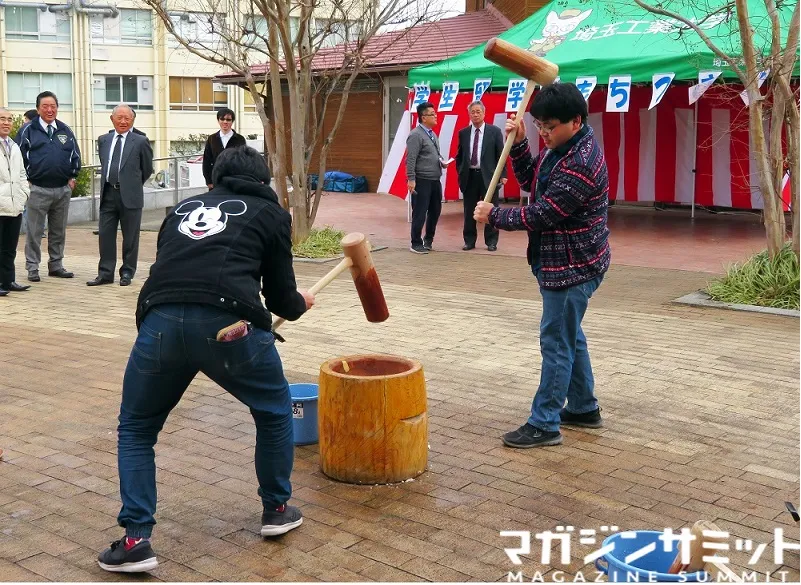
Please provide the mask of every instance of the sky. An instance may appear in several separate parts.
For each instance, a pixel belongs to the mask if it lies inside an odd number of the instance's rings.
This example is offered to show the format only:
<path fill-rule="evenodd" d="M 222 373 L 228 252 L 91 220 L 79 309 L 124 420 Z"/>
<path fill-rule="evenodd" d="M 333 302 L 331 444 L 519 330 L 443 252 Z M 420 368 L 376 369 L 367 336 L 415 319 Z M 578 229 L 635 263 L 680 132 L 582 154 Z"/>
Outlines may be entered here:
<path fill-rule="evenodd" d="M 463 13 L 465 8 L 465 0 L 442 0 L 443 7 L 449 11 L 453 11 L 455 13 Z"/>

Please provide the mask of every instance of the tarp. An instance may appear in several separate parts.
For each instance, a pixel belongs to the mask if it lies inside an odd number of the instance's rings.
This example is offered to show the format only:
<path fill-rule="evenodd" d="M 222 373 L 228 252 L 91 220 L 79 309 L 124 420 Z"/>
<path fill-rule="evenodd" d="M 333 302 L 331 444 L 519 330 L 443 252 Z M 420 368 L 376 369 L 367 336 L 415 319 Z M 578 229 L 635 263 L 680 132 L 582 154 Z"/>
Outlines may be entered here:
<path fill-rule="evenodd" d="M 691 30 L 681 30 L 683 23 L 644 11 L 631 0 L 553 0 L 527 19 L 500 35 L 503 39 L 546 58 L 559 66 L 561 81 L 573 82 L 579 76 L 597 76 L 599 85 L 605 85 L 612 75 L 631 75 L 631 83 L 650 82 L 655 73 L 675 73 L 675 81 L 698 81 L 699 71 L 722 71 L 722 78 L 736 79 L 736 74 Z M 475 79 L 490 79 L 492 88 L 506 88 L 510 79 L 518 76 L 484 59 L 482 44 L 450 59 L 426 66 L 413 69 L 409 72 L 409 84 L 429 84 L 432 90 L 441 89 L 443 82 L 458 82 L 460 91 L 472 89 Z M 724 8 L 731 5 L 725 0 L 712 0 L 703 2 L 664 0 L 658 5 L 697 23 L 707 36 L 727 55 L 740 56 L 741 50 L 736 14 Z M 770 45 L 770 24 L 764 0 L 748 0 L 749 20 L 755 32 L 755 47 L 767 50 Z M 780 3 L 779 15 L 784 43 L 792 15 L 793 3 Z"/>

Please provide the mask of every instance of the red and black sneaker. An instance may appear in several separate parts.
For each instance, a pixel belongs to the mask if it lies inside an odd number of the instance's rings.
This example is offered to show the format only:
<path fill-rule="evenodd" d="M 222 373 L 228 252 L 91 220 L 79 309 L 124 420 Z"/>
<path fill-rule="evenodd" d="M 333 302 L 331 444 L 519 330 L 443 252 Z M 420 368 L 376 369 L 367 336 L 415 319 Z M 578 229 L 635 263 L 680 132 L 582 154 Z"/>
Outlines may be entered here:
<path fill-rule="evenodd" d="M 159 565 L 148 538 L 134 538 L 126 536 L 121 540 L 113 542 L 110 547 L 101 553 L 98 558 L 98 563 L 101 568 L 107 571 L 133 573 L 151 571 Z"/>
<path fill-rule="evenodd" d="M 302 513 L 299 508 L 289 505 L 284 504 L 273 510 L 264 510 L 262 516 L 262 521 L 261 536 L 276 536 L 284 534 L 301 525 L 303 520 Z"/>

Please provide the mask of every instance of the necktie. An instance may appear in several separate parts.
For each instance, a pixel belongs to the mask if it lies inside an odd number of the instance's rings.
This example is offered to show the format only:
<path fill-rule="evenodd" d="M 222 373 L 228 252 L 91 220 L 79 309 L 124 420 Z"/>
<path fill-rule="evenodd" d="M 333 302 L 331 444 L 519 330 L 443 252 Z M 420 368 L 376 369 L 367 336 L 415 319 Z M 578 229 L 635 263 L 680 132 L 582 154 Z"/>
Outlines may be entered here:
<path fill-rule="evenodd" d="M 116 141 L 111 160 L 107 180 L 112 186 L 119 184 L 119 170 L 123 139 L 122 135 L 116 134 Z"/>
<path fill-rule="evenodd" d="M 48 138 L 52 140 L 53 132 L 53 128 L 50 124 L 49 126 L 48 124 L 47 129 Z"/>
<path fill-rule="evenodd" d="M 470 161 L 470 165 L 474 167 L 478 166 L 478 150 L 480 133 L 480 129 L 475 129 L 474 136 L 472 152 Z"/>
<path fill-rule="evenodd" d="M 10 158 L 10 153 L 11 149 L 9 140 L 10 139 L 6 138 L 2 141 L 7 156 Z"/>

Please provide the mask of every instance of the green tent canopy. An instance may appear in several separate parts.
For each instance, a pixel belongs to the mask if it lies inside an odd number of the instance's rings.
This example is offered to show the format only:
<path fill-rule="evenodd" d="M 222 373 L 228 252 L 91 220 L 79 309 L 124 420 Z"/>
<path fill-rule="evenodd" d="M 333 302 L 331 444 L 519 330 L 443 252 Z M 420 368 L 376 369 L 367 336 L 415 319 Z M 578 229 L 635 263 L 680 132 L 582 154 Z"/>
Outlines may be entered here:
<path fill-rule="evenodd" d="M 700 70 L 722 70 L 722 78 L 737 78 L 728 65 L 714 54 L 694 31 L 686 28 L 681 22 L 648 12 L 629 0 L 553 0 L 524 21 L 499 36 L 519 47 L 528 49 L 559 65 L 561 81 L 573 81 L 580 76 L 597 76 L 599 85 L 605 85 L 610 75 L 630 75 L 633 83 L 650 83 L 654 73 L 675 73 L 675 80 L 697 82 Z M 432 90 L 440 90 L 443 82 L 458 82 L 461 90 L 472 88 L 475 79 L 491 79 L 491 88 L 506 88 L 510 78 L 520 77 L 483 58 L 483 44 L 447 60 L 409 70 L 409 84 L 428 83 Z M 663 8 L 696 22 L 715 45 L 728 55 L 741 55 L 737 18 L 735 13 L 725 11 L 725 0 L 692 1 L 682 0 L 665 0 L 660 4 Z M 771 27 L 764 0 L 748 0 L 749 18 L 756 35 L 755 46 L 767 52 L 770 46 Z M 785 1 L 779 10 L 783 42 L 785 42 L 794 4 Z"/>

